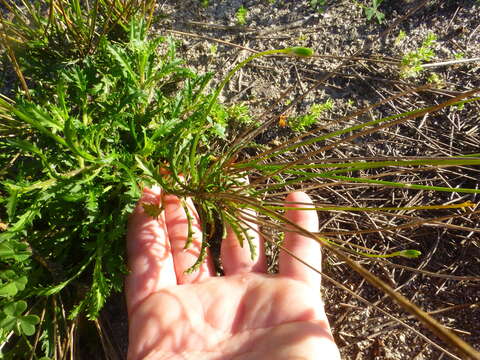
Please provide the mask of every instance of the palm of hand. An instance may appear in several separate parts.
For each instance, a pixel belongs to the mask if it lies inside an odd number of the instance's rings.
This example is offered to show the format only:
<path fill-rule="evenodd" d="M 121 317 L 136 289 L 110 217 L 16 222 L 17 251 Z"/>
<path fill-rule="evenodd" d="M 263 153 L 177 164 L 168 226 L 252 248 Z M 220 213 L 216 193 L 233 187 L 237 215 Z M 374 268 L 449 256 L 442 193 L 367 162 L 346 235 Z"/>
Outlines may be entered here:
<path fill-rule="evenodd" d="M 187 275 L 183 272 L 195 259 L 199 250 L 199 240 L 197 231 L 191 249 L 187 252 L 182 249 L 186 239 L 185 213 L 174 196 L 164 197 L 165 214 L 157 220 L 149 218 L 138 205 L 129 224 L 128 241 L 129 265 L 132 271 L 126 282 L 127 302 L 129 314 L 129 359 L 314 359 L 321 355 L 326 359 L 338 359 L 338 350 L 333 342 L 318 291 L 318 283 L 312 287 L 313 276 L 294 263 L 280 260 L 280 276 L 273 276 L 257 273 L 265 267 L 264 251 L 260 251 L 258 258 L 252 261 L 247 249 L 240 248 L 233 234 L 229 233 L 222 246 L 222 258 L 227 276 L 215 278 L 210 257 L 195 274 Z M 160 201 L 160 189 L 145 190 L 142 202 Z M 300 240 L 297 234 L 292 234 L 296 243 Z M 262 249 L 260 239 L 257 244 Z"/>

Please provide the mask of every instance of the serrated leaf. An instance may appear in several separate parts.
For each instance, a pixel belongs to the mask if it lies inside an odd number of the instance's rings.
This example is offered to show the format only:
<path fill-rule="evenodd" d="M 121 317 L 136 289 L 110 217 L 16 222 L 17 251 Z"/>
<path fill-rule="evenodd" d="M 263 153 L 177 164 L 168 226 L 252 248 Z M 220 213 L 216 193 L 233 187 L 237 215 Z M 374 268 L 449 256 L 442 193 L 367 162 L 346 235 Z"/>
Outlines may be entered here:
<path fill-rule="evenodd" d="M 73 122 L 71 118 L 69 118 L 65 123 L 64 129 L 63 129 L 65 136 L 65 138 L 66 142 L 72 151 L 76 154 L 86 159 L 92 161 L 96 159 L 93 156 L 79 148 L 75 129 L 73 126 Z"/>
<path fill-rule="evenodd" d="M 139 168 L 145 172 L 145 174 L 150 175 L 148 176 L 153 177 L 153 169 L 151 169 L 152 165 L 148 162 L 144 162 L 139 156 L 135 155 L 135 159 Z"/>
<path fill-rule="evenodd" d="M 6 209 L 9 221 L 10 222 L 12 222 L 14 218 L 15 217 L 19 191 L 17 190 L 13 190 L 15 191 L 11 191 L 7 201 Z"/>
<path fill-rule="evenodd" d="M 40 289 L 35 290 L 34 293 L 41 296 L 50 296 L 59 292 L 67 285 L 68 285 L 68 282 L 63 282 L 59 284 L 58 285 Z"/>
<path fill-rule="evenodd" d="M 68 316 L 68 319 L 72 320 L 74 319 L 84 310 L 86 302 L 85 300 L 82 300 L 80 303 L 75 306 Z"/>
<path fill-rule="evenodd" d="M 74 86 L 83 94 L 86 94 L 87 90 L 87 80 L 85 72 L 79 67 L 78 66 L 74 66 L 69 73 L 64 73 L 64 79 L 68 82 L 73 82 Z"/>
<path fill-rule="evenodd" d="M 34 290 L 32 294 L 43 296 L 48 296 L 53 295 L 59 292 L 65 287 L 69 284 L 75 279 L 82 274 L 94 258 L 92 255 L 85 263 L 80 266 L 77 272 L 71 277 L 67 280 L 60 283 L 54 286 L 47 287 Z"/>
<path fill-rule="evenodd" d="M 26 244 L 21 244 L 11 239 L 6 235 L 13 235 L 9 233 L 5 233 L 4 236 L 0 236 L 0 240 L 6 240 L 0 244 L 0 258 L 4 261 L 9 259 L 13 259 L 20 262 L 24 261 L 30 257 L 30 252 L 28 252 L 28 248 Z"/>
<path fill-rule="evenodd" d="M 124 73 L 129 75 L 131 80 L 135 82 L 135 84 L 138 84 L 138 81 L 137 76 L 130 65 L 130 59 L 128 59 L 123 49 L 119 48 L 119 47 L 108 44 L 107 47 L 108 50 L 113 56 L 117 61 L 121 67 Z"/>
<path fill-rule="evenodd" d="M 37 154 L 41 153 L 40 149 L 33 144 L 25 140 L 19 139 L 8 139 L 7 141 L 9 144 L 14 146 L 28 153 Z"/>

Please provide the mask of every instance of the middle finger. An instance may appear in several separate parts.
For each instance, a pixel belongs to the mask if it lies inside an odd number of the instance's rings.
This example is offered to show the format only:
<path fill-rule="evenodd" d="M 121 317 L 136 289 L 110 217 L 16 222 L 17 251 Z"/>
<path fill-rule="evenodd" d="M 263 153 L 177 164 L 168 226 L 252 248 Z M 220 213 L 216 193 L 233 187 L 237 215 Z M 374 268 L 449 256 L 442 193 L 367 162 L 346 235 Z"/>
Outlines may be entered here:
<path fill-rule="evenodd" d="M 257 230 L 258 229 L 258 225 L 250 221 L 246 221 L 245 225 L 242 220 L 239 223 L 242 227 L 246 228 L 246 231 L 251 238 L 251 242 L 254 246 L 256 250 L 256 254 L 252 258 L 252 254 L 247 239 L 244 239 L 242 248 L 235 233 L 230 226 L 227 226 L 227 233 L 226 238 L 222 240 L 221 247 L 221 257 L 223 268 L 225 275 L 231 275 L 249 272 L 266 272 L 266 261 L 264 243 Z M 254 210 L 248 209 L 244 211 L 248 217 L 254 218 L 256 214 Z"/>

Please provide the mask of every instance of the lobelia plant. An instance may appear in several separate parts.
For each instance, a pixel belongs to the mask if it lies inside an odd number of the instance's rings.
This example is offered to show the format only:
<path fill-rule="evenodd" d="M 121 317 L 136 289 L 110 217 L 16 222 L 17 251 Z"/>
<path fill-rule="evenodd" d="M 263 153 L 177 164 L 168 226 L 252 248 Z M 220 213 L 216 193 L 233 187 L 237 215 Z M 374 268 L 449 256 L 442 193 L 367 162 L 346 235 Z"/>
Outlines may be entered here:
<path fill-rule="evenodd" d="M 368 5 L 364 5 L 358 1 L 354 0 L 355 3 L 363 9 L 364 14 L 367 19 L 367 21 L 371 21 L 374 17 L 377 20 L 378 24 L 382 24 L 382 23 L 385 18 L 385 14 L 379 10 L 380 5 L 382 4 L 383 0 L 371 0 Z"/>
<path fill-rule="evenodd" d="M 311 189 L 320 188 L 326 184 L 316 184 L 311 180 L 318 179 L 405 188 L 465 193 L 478 193 L 479 189 L 445 187 L 378 180 L 383 176 L 369 177 L 353 177 L 350 173 L 361 170 L 403 167 L 414 169 L 419 166 L 433 166 L 480 165 L 480 159 L 477 154 L 452 158 L 382 159 L 367 162 L 353 159 L 346 162 L 332 161 L 317 156 L 331 148 L 374 132 L 447 107 L 479 100 L 479 97 L 469 98 L 479 90 L 475 89 L 460 95 L 441 104 L 375 120 L 318 136 L 314 130 L 272 149 L 249 156 L 244 151 L 252 146 L 251 140 L 257 135 L 276 121 L 276 117 L 239 137 L 228 146 L 220 157 L 210 162 L 198 134 L 193 142 L 179 142 L 178 148 L 183 150 L 171 149 L 164 167 L 158 168 L 151 161 L 143 162 L 143 167 L 167 193 L 175 194 L 182 199 L 189 197 L 194 199 L 203 227 L 203 246 L 197 262 L 189 271 L 194 271 L 204 258 L 205 250 L 214 239 L 216 220 L 220 219 L 221 224 L 230 226 L 243 246 L 249 246 L 253 257 L 256 250 L 248 237 L 249 221 L 281 232 L 286 227 L 310 237 L 319 242 L 361 275 L 369 282 L 386 293 L 406 310 L 410 312 L 439 337 L 450 344 L 461 354 L 471 357 L 477 356 L 477 352 L 462 340 L 447 330 L 431 317 L 361 266 L 347 254 L 358 256 L 387 258 L 398 256 L 413 258 L 419 256 L 420 252 L 414 249 L 400 250 L 385 254 L 379 254 L 351 243 L 347 244 L 326 234 L 309 232 L 288 221 L 280 212 L 290 208 L 277 199 L 279 194 L 284 194 L 285 185 L 292 186 L 299 185 Z M 392 212 L 463 208 L 467 209 L 475 205 L 471 201 L 458 204 L 376 208 L 345 206 L 315 206 L 316 211 Z M 337 142 L 295 155 L 295 151 L 337 137 Z M 255 54 L 237 66 L 217 89 L 217 94 L 234 71 L 261 54 Z M 246 185 L 242 180 L 247 173 L 253 174 L 253 181 Z M 266 232 L 260 231 L 267 241 L 275 242 Z M 425 219 L 405 226 L 416 226 L 429 221 Z M 261 215 L 253 217 L 247 209 L 254 210 Z M 184 207 L 188 219 L 192 218 L 186 205 Z M 283 52 L 286 50 L 275 50 L 268 53 Z M 366 113 L 371 108 L 360 110 Z M 278 157 L 289 160 L 278 161 Z M 384 176 L 391 175 L 389 170 Z"/>
<path fill-rule="evenodd" d="M 129 42 L 123 46 L 101 39 L 96 53 L 73 65 L 65 66 L 56 73 L 51 84 L 36 87 L 33 101 L 19 94 L 15 102 L 3 96 L 0 100 L 2 169 L 1 185 L 2 224 L 4 232 L 0 233 L 0 260 L 6 268 L 0 275 L 0 304 L 2 308 L 0 338 L 5 343 L 14 324 L 9 309 L 13 306 L 24 311 L 24 300 L 45 297 L 56 300 L 60 307 L 65 306 L 72 320 L 82 310 L 91 318 L 96 318 L 110 292 L 121 290 L 126 269 L 123 264 L 123 238 L 127 216 L 139 195 L 139 183 L 145 176 L 137 166 L 137 157 L 163 159 L 172 133 L 181 132 L 191 138 L 200 118 L 211 125 L 202 135 L 208 137 L 223 136 L 230 117 L 229 113 L 221 119 L 201 116 L 207 106 L 221 110 L 222 106 L 213 102 L 203 92 L 212 74 L 198 75 L 184 66 L 176 56 L 174 42 L 163 38 L 148 40 L 145 21 L 131 24 Z M 167 47 L 162 56 L 157 53 L 160 45 Z M 50 319 L 59 308 L 48 308 Z M 28 345 L 26 338 L 19 338 L 19 344 Z M 30 336 L 30 327 L 20 326 L 17 332 L 27 328 Z M 41 333 L 49 326 L 42 324 Z M 87 293 L 79 298 L 76 292 Z"/>
<path fill-rule="evenodd" d="M 169 169 L 186 156 L 190 167 L 200 169 L 210 163 L 222 145 L 229 123 L 237 120 L 250 123 L 243 107 L 225 107 L 216 101 L 219 93 L 238 67 L 210 94 L 205 90 L 213 74 L 198 75 L 184 66 L 176 56 L 174 42 L 170 39 L 147 39 L 147 23 L 141 20 L 131 23 L 128 42 L 124 45 L 101 39 L 95 53 L 74 64 L 67 64 L 54 73 L 50 82 L 40 82 L 35 88 L 33 98 L 20 93 L 14 101 L 4 96 L 0 99 L 2 172 L 1 183 L 2 232 L 0 236 L 0 261 L 5 269 L 0 275 L 0 341 L 5 345 L 8 340 L 11 357 L 30 349 L 34 353 L 40 350 L 27 337 L 36 333 L 50 342 L 61 344 L 68 335 L 79 314 L 84 313 L 91 319 L 96 319 L 109 294 L 121 290 L 126 270 L 123 259 L 124 249 L 123 239 L 127 217 L 139 196 L 142 184 L 161 182 L 167 189 L 167 183 L 160 178 L 160 169 L 169 164 Z M 279 53 L 299 56 L 311 53 L 309 49 L 291 48 L 280 50 L 273 50 L 252 56 L 247 62 L 261 55 Z M 62 315 L 63 331 L 50 332 L 58 313 Z M 198 172 L 185 172 L 187 179 L 199 180 Z M 190 147 L 197 148 L 201 142 L 204 154 L 200 157 Z M 161 210 L 144 205 L 153 217 Z M 229 177 L 227 188 L 236 183 L 237 177 Z M 180 172 L 174 171 L 171 178 L 178 180 Z M 48 350 L 44 355 L 49 357 L 53 354 Z M 12 338 L 12 329 L 19 337 Z M 163 55 L 158 52 L 163 45 Z M 33 327 L 40 322 L 39 329 Z"/>

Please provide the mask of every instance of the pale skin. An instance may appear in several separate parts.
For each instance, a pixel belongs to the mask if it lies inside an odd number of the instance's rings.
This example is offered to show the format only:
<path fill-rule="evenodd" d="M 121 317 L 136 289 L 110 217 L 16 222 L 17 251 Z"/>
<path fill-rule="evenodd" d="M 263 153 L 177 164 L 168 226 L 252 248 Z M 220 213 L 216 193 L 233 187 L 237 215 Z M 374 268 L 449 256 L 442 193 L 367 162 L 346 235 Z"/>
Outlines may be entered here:
<path fill-rule="evenodd" d="M 215 276 L 212 258 L 208 256 L 206 261 L 194 274 L 186 274 L 185 270 L 195 262 L 200 248 L 200 227 L 198 217 L 193 220 L 194 233 L 192 246 L 187 250 L 183 250 L 187 237 L 187 218 L 178 198 L 172 195 L 161 196 L 161 188 L 155 187 L 151 189 L 146 188 L 129 221 L 127 240 L 128 262 L 130 273 L 126 280 L 126 294 L 129 319 L 129 360 L 150 359 L 238 360 L 251 359 L 340 359 L 338 349 L 333 340 L 320 296 L 320 275 L 283 252 L 279 259 L 279 274 L 271 275 L 266 274 L 266 262 L 263 241 L 257 234 L 254 239 L 258 249 L 258 256 L 252 260 L 247 246 L 241 248 L 232 231 L 228 231 L 221 247 L 221 259 L 226 276 Z M 286 232 L 284 246 L 306 262 L 319 269 L 321 265 L 321 251 L 317 242 L 293 232 Z M 310 231 L 318 230 L 318 219 L 315 211 L 288 210 L 286 215 L 289 220 Z M 145 213 L 142 203 L 164 205 L 164 210 L 156 219 Z M 305 193 L 297 192 L 289 195 L 285 201 L 311 203 L 310 199 Z M 196 215 L 193 205 L 189 199 L 188 206 L 192 213 Z"/>

